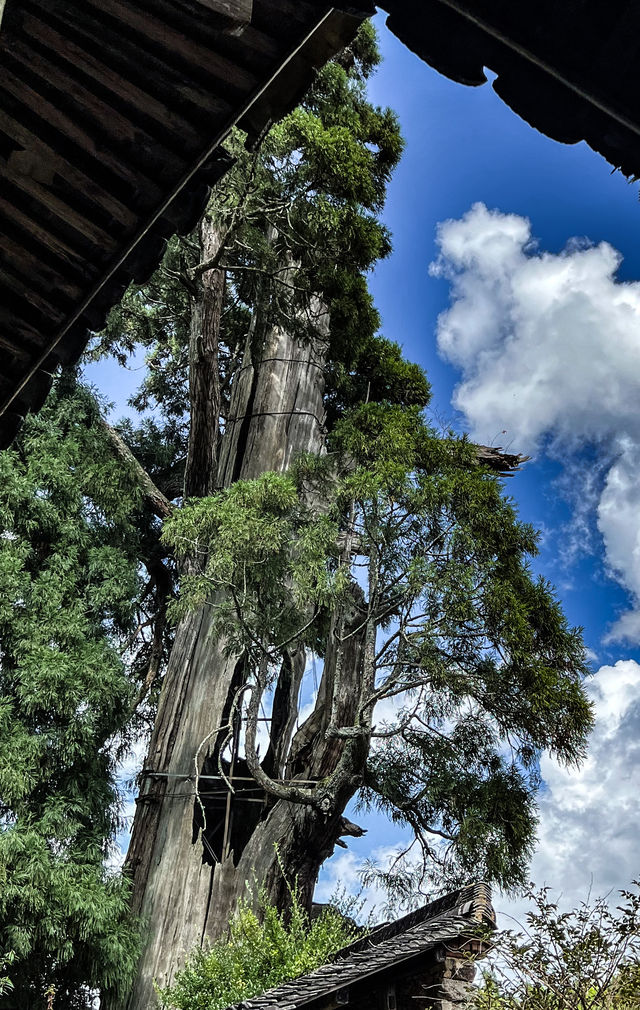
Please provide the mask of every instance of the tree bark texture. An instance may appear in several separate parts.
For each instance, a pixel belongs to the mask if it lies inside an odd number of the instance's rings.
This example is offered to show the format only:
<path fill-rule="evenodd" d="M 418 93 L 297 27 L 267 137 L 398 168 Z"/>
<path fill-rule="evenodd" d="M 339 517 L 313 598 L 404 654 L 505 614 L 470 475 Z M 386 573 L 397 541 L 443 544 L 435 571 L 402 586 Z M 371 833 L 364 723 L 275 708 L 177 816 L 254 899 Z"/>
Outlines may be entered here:
<path fill-rule="evenodd" d="M 184 492 L 185 497 L 202 497 L 212 494 L 216 487 L 220 405 L 220 387 L 218 361 L 218 348 L 221 316 L 224 302 L 225 274 L 223 270 L 216 268 L 205 272 L 195 287 L 192 301 L 190 331 L 189 365 L 190 425 Z M 205 215 L 200 226 L 201 261 L 210 260 L 219 253 L 222 237 L 213 220 Z"/>
<path fill-rule="evenodd" d="M 309 820 L 319 814 L 289 803 L 261 801 L 255 791 L 242 803 L 234 796 L 236 823 L 235 850 L 224 850 L 219 843 L 226 810 L 204 799 L 206 818 L 195 795 L 196 775 L 217 772 L 216 752 L 225 734 L 219 728 L 229 721 L 231 701 L 240 679 L 237 658 L 225 655 L 224 644 L 211 635 L 212 611 L 207 605 L 180 622 L 163 686 L 157 717 L 145 764 L 126 867 L 133 881 L 133 905 L 143 922 L 144 948 L 127 1010 L 146 1010 L 155 1003 L 153 980 L 162 986 L 169 984 L 190 950 L 225 931 L 239 897 L 246 893 L 245 880 L 264 880 L 272 897 L 279 897 L 284 888 L 273 843 L 277 843 L 290 872 L 312 887 L 319 866 L 330 850 L 329 837 L 335 837 L 337 817 L 319 819 L 316 851 L 308 851 Z M 322 337 L 312 346 L 277 328 L 260 333 L 257 318 L 248 337 L 244 360 L 233 386 L 230 415 L 223 438 L 217 483 L 224 486 L 240 478 L 253 478 L 267 470 L 284 470 L 299 452 L 323 451 L 323 401 L 325 348 Z M 289 669 L 283 672 L 281 692 L 296 692 L 304 667 L 304 656 L 292 654 Z M 199 794 L 221 789 L 221 784 L 199 779 Z M 194 444 L 194 463 L 196 450 L 206 470 L 211 455 Z M 290 738 L 294 727 L 285 716 L 281 732 Z M 204 424 L 205 440 L 213 438 L 213 426 Z M 210 486 L 210 478 L 202 474 L 202 486 Z M 210 404 L 204 388 L 205 414 Z M 191 487 L 200 480 L 194 470 Z M 282 765 L 282 752 L 275 759 Z"/>

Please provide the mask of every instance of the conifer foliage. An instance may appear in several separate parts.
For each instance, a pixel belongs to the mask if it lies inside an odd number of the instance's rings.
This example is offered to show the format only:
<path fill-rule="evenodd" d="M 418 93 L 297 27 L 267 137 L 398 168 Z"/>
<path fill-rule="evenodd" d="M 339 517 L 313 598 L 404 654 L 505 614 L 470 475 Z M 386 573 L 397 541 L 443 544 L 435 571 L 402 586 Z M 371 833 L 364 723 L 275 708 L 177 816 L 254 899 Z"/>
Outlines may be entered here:
<path fill-rule="evenodd" d="M 41 414 L 28 420 L 17 444 L 0 457 L 0 952 L 14 952 L 8 971 L 13 987 L 4 997 L 3 1006 L 37 1010 L 46 1006 L 46 990 L 53 990 L 60 1006 L 78 1008 L 90 1005 L 92 988 L 118 992 L 129 982 L 137 951 L 137 932 L 128 909 L 128 889 L 121 877 L 105 868 L 118 822 L 115 764 L 128 732 L 134 688 L 118 649 L 132 625 L 140 590 L 138 566 L 140 501 L 136 490 L 105 446 L 94 399 L 70 378 L 60 384 Z"/>
<path fill-rule="evenodd" d="M 245 758 L 251 772 L 272 795 L 334 812 L 361 786 L 361 800 L 413 829 L 422 858 L 412 883 L 462 883 L 473 875 L 510 887 L 524 879 L 535 828 L 534 798 L 540 749 L 550 749 L 567 764 L 579 761 L 591 715 L 582 691 L 583 649 L 580 633 L 569 628 L 547 584 L 532 577 L 528 562 L 536 551 L 536 531 L 518 521 L 497 477 L 477 465 L 474 448 L 463 439 L 438 436 L 415 408 L 372 402 L 351 410 L 333 429 L 330 455 L 322 459 L 301 457 L 286 475 L 268 473 L 253 481 L 241 481 L 219 494 L 187 504 L 165 525 L 164 537 L 178 554 L 186 549 L 195 563 L 183 582 L 177 612 L 212 601 L 214 628 L 244 660 L 245 678 L 237 691 L 247 693 Z M 294 738 L 287 759 L 291 788 L 283 788 L 266 775 L 257 747 L 259 714 L 269 701 L 288 648 L 293 641 L 319 653 L 324 662 L 323 684 L 315 710 Z M 294 780 L 320 777 L 319 753 L 324 755 L 324 774 L 317 787 L 299 788 Z M 318 734 L 314 754 L 304 757 L 305 735 L 312 726 Z"/>

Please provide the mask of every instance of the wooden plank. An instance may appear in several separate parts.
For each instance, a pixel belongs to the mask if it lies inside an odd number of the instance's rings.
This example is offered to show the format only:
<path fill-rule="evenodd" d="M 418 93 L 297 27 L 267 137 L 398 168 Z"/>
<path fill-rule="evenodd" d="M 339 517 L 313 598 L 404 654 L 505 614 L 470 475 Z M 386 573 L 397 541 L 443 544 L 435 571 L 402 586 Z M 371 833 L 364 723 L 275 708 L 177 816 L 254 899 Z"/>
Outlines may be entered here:
<path fill-rule="evenodd" d="M 241 66 L 247 66 L 258 76 L 272 69 L 271 62 L 281 60 L 286 49 L 284 26 L 281 19 L 274 17 L 271 22 L 271 33 L 256 29 L 253 24 L 243 25 L 241 31 L 220 31 L 217 17 L 204 20 L 198 33 L 201 44 L 218 51 L 227 58 Z M 154 10 L 158 16 L 177 27 L 184 26 L 187 15 L 179 10 L 174 0 L 154 0 Z M 287 21 L 287 31 L 291 30 L 291 23 Z"/>
<path fill-rule="evenodd" d="M 322 8 L 300 0 L 277 0 L 277 2 L 266 2 L 266 0 L 261 0 L 254 4 L 252 23 L 266 31 L 278 35 L 278 25 L 287 25 L 296 24 L 303 30 L 319 20 L 329 7 Z"/>
<path fill-rule="evenodd" d="M 65 201 L 56 196 L 48 187 L 41 184 L 38 180 L 23 172 L 15 171 L 8 163 L 2 170 L 3 176 L 32 200 L 39 204 L 49 212 L 76 231 L 90 242 L 107 250 L 115 249 L 117 244 L 112 235 L 104 230 L 73 208 Z"/>
<path fill-rule="evenodd" d="M 253 0 L 198 0 L 196 1 L 212 12 L 223 16 L 235 24 L 240 25 L 248 24 L 251 20 L 253 8 Z"/>
<path fill-rule="evenodd" d="M 168 62 L 177 55 L 194 69 L 194 77 L 198 71 L 216 79 L 224 86 L 234 88 L 244 93 L 251 91 L 257 85 L 257 78 L 251 73 L 212 50 L 201 45 L 196 41 L 173 29 L 164 22 L 145 12 L 135 9 L 121 0 L 85 0 L 86 4 L 98 8 L 103 13 L 109 14 L 140 35 L 166 51 L 168 55 Z"/>
<path fill-rule="evenodd" d="M 74 118 L 77 110 L 74 106 L 79 106 L 82 113 L 86 113 L 100 124 L 101 128 L 113 133 L 117 140 L 133 144 L 140 140 L 148 143 L 149 139 L 130 117 L 126 117 L 87 88 L 77 77 L 71 76 L 28 46 L 16 41 L 11 48 L 11 58 L 24 69 L 36 75 L 45 85 L 47 94 L 51 93 L 50 88 L 53 87 L 57 93 L 55 97 L 55 109 L 62 109 L 65 105 Z"/>
<path fill-rule="evenodd" d="M 15 206 L 13 202 L 0 197 L 0 214 L 16 224 L 24 234 L 30 236 L 45 247 L 53 252 L 55 256 L 65 264 L 69 264 L 74 271 L 83 270 L 87 255 L 86 247 L 74 248 L 55 235 L 42 224 Z M 99 256 L 96 248 L 96 262 L 103 257 Z"/>
<path fill-rule="evenodd" d="M 70 75 L 27 45 L 16 43 L 12 48 L 12 58 L 29 73 L 37 75 L 44 84 L 47 94 L 54 87 L 58 94 L 54 100 L 56 108 L 65 109 L 72 121 L 83 119 L 91 137 L 97 126 L 97 133 L 106 133 L 109 138 L 108 148 L 115 152 L 124 145 L 127 165 L 133 169 L 133 175 L 147 177 L 151 166 L 154 180 L 162 180 L 167 176 L 170 183 L 186 167 L 185 154 L 189 149 L 188 137 L 176 135 L 173 145 L 163 142 L 168 135 L 166 128 L 163 132 L 163 139 L 150 136 L 137 116 L 124 115 L 86 86 L 84 81 Z"/>
<path fill-rule="evenodd" d="M 30 309 L 35 308 L 45 319 L 59 322 L 65 317 L 65 311 L 60 306 L 45 298 L 35 291 L 33 287 L 23 281 L 19 276 L 7 270 L 5 265 L 2 275 L 2 283 L 4 288 L 14 292 L 24 303 Z"/>
<path fill-rule="evenodd" d="M 140 88 L 103 62 L 93 53 L 77 45 L 59 32 L 47 25 L 36 17 L 26 14 L 23 21 L 23 31 L 38 42 L 54 50 L 56 54 L 71 66 L 78 69 L 135 109 L 162 126 L 164 131 L 174 133 L 183 143 L 195 147 L 201 143 L 201 133 L 166 104 Z"/>
<path fill-rule="evenodd" d="M 15 316 L 6 306 L 0 302 L 0 331 L 5 342 L 20 341 L 20 345 L 32 363 L 42 352 L 45 340 L 39 327 Z"/>
<path fill-rule="evenodd" d="M 15 99 L 37 116 L 45 121 L 62 135 L 63 143 L 67 141 L 79 147 L 88 157 L 106 167 L 114 175 L 121 180 L 135 192 L 143 188 L 151 201 L 155 202 L 160 199 L 162 190 L 148 175 L 139 170 L 132 169 L 123 158 L 114 151 L 112 146 L 84 129 L 71 117 L 43 95 L 32 88 L 5 66 L 0 68 L 0 84 L 6 92 L 13 95 Z M 131 134 L 131 123 L 126 124 Z"/>
<path fill-rule="evenodd" d="M 80 46 L 90 53 L 97 51 L 108 52 L 115 73 L 124 81 L 126 87 L 131 82 L 147 91 L 151 90 L 158 101 L 168 109 L 177 109 L 194 124 L 198 132 L 202 132 L 205 115 L 213 119 L 226 118 L 233 112 L 231 103 L 214 93 L 213 89 L 200 87 L 182 72 L 174 68 L 144 47 L 137 45 L 133 37 L 124 35 L 99 19 L 99 14 L 87 5 L 75 6 L 71 9 L 63 4 L 49 7 L 40 13 L 48 25 L 54 24 L 68 37 L 75 38 Z M 212 133 L 216 126 L 211 122 L 207 127 Z M 102 44 L 98 45 L 98 37 Z"/>
<path fill-rule="evenodd" d="M 79 189 L 88 197 L 100 205 L 107 213 L 129 229 L 135 227 L 139 222 L 139 216 L 82 171 L 65 159 L 19 122 L 6 114 L 0 105 L 0 129 L 17 142 L 24 149 L 13 154 L 8 162 L 12 171 L 23 170 L 33 175 L 37 171 L 41 172 L 43 178 L 57 174 L 66 179 L 72 187 Z M 3 170 L 0 166 L 0 179 Z M 37 162 L 37 169 L 32 165 Z"/>
<path fill-rule="evenodd" d="M 4 331 L 0 331 L 0 349 L 11 353 L 16 360 L 25 364 L 28 363 L 35 354 L 36 349 L 34 345 L 31 355 L 25 345 L 24 337 L 19 344 L 14 334 L 9 338 Z"/>
<path fill-rule="evenodd" d="M 5 253 L 0 258 L 0 262 L 4 261 L 16 274 L 31 280 L 32 288 L 48 296 L 53 293 L 54 299 L 59 292 L 63 292 L 72 303 L 77 301 L 82 295 L 89 278 L 85 277 L 85 285 L 80 285 L 53 268 L 41 258 L 18 244 L 0 231 L 0 254 Z"/>

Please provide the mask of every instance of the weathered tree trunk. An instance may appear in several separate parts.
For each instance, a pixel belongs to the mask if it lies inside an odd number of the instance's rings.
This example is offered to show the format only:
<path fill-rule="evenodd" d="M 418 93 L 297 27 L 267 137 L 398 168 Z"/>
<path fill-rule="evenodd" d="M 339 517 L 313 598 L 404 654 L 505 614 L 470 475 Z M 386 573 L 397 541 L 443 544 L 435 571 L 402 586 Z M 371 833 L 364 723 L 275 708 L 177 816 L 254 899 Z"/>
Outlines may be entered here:
<path fill-rule="evenodd" d="M 145 765 L 126 868 L 133 880 L 133 903 L 144 924 L 144 946 L 136 982 L 128 1004 L 129 1010 L 145 1010 L 154 1003 L 153 980 L 167 986 L 188 952 L 206 938 L 222 934 L 239 897 L 245 891 L 244 879 L 264 878 L 271 892 L 278 888 L 274 842 L 279 842 L 292 873 L 300 872 L 302 879 L 314 879 L 327 845 L 322 835 L 335 836 L 336 827 L 328 822 L 318 826 L 318 853 L 308 853 L 307 810 L 279 803 L 264 816 L 260 803 L 244 804 L 252 818 L 242 817 L 243 835 L 224 848 L 209 817 L 205 825 L 194 789 L 196 775 L 216 766 L 216 750 L 222 743 L 221 727 L 229 722 L 231 703 L 241 672 L 237 658 L 225 656 L 224 644 L 211 636 L 211 607 L 205 606 L 180 622 L 160 698 L 158 713 Z M 242 366 L 234 384 L 230 413 L 223 440 L 217 483 L 224 484 L 287 467 L 296 453 L 321 451 L 323 444 L 323 373 L 325 349 L 320 339 L 311 346 L 274 327 L 260 334 L 261 321 L 257 312 Z M 292 662 L 294 680 L 302 675 L 299 656 Z M 198 784 L 202 795 L 208 790 L 202 778 Z M 248 843 L 239 851 L 248 832 Z"/>
<path fill-rule="evenodd" d="M 288 887 L 296 880 L 302 901 L 310 908 L 314 889 L 320 868 L 342 835 L 360 835 L 363 831 L 344 819 L 343 811 L 361 784 L 369 743 L 368 733 L 348 740 L 334 738 L 327 730 L 334 719 L 341 726 L 351 726 L 356 721 L 364 639 L 361 609 L 356 595 L 350 612 L 335 615 L 332 621 L 321 681 L 313 713 L 293 737 L 286 771 L 287 781 L 320 782 L 331 779 L 330 791 L 315 805 L 268 797 L 260 818 L 242 851 L 219 866 L 214 882 L 218 922 L 209 921 L 212 935 L 219 935 L 245 890 L 245 881 L 255 879 L 263 885 L 270 900 L 281 908 L 288 904 Z M 338 663 L 343 671 L 337 674 Z"/>
<path fill-rule="evenodd" d="M 184 488 L 185 497 L 203 497 L 212 493 L 216 487 L 220 405 L 220 388 L 218 354 L 220 324 L 224 300 L 225 272 L 218 268 L 206 271 L 195 287 L 191 310 L 189 361 L 190 428 Z M 200 253 L 202 262 L 209 261 L 219 253 L 223 237 L 213 220 L 205 214 L 200 225 Z"/>

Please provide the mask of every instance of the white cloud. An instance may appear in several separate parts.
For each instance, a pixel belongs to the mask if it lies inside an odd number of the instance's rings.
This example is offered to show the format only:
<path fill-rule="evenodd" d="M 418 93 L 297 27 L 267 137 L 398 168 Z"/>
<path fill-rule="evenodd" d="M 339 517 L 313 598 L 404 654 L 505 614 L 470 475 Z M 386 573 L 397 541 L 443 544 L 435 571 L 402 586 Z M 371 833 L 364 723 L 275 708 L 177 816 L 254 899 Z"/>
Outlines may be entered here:
<path fill-rule="evenodd" d="M 350 849 L 337 853 L 324 864 L 314 895 L 314 900 L 323 903 L 338 899 L 343 895 L 358 896 L 358 921 L 364 922 L 369 916 L 374 923 L 403 913 L 389 909 L 390 896 L 378 882 L 374 882 L 365 887 L 362 883 L 362 874 L 368 864 L 373 863 L 380 870 L 398 869 L 402 865 L 403 855 L 410 841 L 406 833 L 390 832 L 402 836 L 397 842 L 390 841 L 373 847 L 366 856 L 359 856 Z"/>
<path fill-rule="evenodd" d="M 438 343 L 441 354 L 461 370 L 462 378 L 454 393 L 454 404 L 464 413 L 473 437 L 483 442 L 496 442 L 496 432 L 504 432 L 513 448 L 528 455 L 544 449 L 579 472 L 575 454 L 588 445 L 596 448 L 596 462 L 590 463 L 576 498 L 595 506 L 609 570 L 632 595 L 633 609 L 619 620 L 609 638 L 640 641 L 640 331 L 640 282 L 622 283 L 615 278 L 622 257 L 607 242 L 594 246 L 573 240 L 559 255 L 539 251 L 532 241 L 530 223 L 522 217 L 490 210 L 477 203 L 462 219 L 443 223 L 438 232 L 440 255 L 431 272 L 450 281 L 452 303 L 438 320 Z M 585 507 L 576 514 L 584 534 Z"/>
<path fill-rule="evenodd" d="M 594 895 L 611 894 L 615 900 L 617 891 L 630 885 L 639 875 L 637 826 L 640 821 L 640 795 L 635 774 L 640 756 L 640 665 L 632 660 L 620 660 L 613 666 L 602 666 L 589 683 L 588 690 L 595 704 L 596 721 L 587 759 L 580 769 L 564 769 L 545 756 L 540 767 L 546 785 L 539 797 L 540 822 L 538 844 L 531 868 L 531 878 L 539 886 L 546 884 L 561 893 L 562 908 L 574 907 L 587 897 L 590 886 Z M 498 903 L 500 908 L 522 921 L 525 906 L 522 901 Z"/>

